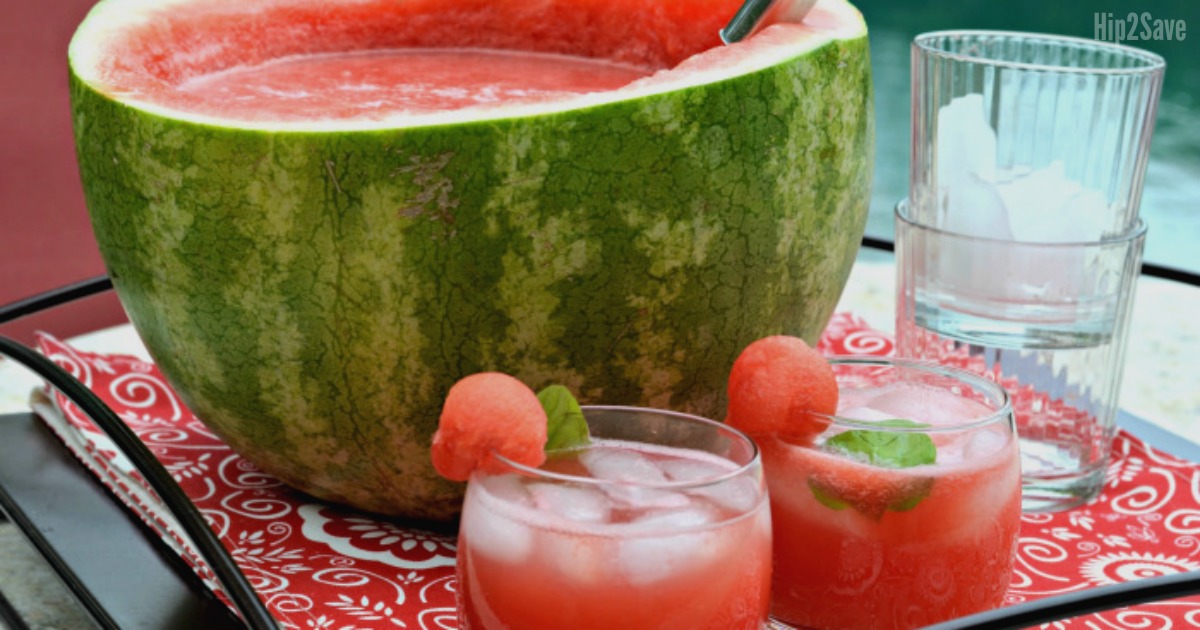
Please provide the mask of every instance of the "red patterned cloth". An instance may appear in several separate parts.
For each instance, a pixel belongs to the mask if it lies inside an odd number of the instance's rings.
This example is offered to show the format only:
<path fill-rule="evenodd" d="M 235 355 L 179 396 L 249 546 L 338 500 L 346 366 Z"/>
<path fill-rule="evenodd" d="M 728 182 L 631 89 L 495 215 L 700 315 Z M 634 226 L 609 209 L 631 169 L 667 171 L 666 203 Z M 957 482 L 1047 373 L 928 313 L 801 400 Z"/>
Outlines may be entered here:
<path fill-rule="evenodd" d="M 454 605 L 455 538 L 322 503 L 293 491 L 231 451 L 183 406 L 154 365 L 129 356 L 83 353 L 47 335 L 38 339 L 42 352 L 90 387 L 142 438 L 204 515 L 281 625 L 286 628 L 333 630 L 364 628 L 457 629 Z M 1200 466 L 1155 451 L 1123 430 L 1117 437 L 1104 491 L 1093 504 L 1058 514 L 1024 514 L 1016 564 L 1007 601 L 1013 603 L 1151 576 L 1200 569 Z M 180 529 L 139 475 L 103 434 L 61 394 L 35 405 L 40 415 L 87 467 L 109 487 L 216 590 L 211 573 L 177 534 Z M 1142 605 L 1048 625 L 1053 628 L 1157 628 L 1200 627 L 1200 597 Z M 892 352 L 892 340 L 853 315 L 836 314 L 817 346 L 822 353 L 887 355 Z"/>

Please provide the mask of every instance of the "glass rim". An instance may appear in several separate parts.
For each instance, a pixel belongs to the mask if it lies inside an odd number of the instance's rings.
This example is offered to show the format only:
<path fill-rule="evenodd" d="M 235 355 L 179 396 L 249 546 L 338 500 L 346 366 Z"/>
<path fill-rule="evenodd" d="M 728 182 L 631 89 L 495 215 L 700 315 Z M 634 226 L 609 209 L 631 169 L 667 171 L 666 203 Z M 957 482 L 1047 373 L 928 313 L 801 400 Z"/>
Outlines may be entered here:
<path fill-rule="evenodd" d="M 596 486 L 617 486 L 650 489 L 676 490 L 698 488 L 724 483 L 743 476 L 757 468 L 761 470 L 761 452 L 757 443 L 744 432 L 726 423 L 696 415 L 664 409 L 623 405 L 580 405 L 586 419 L 588 411 L 608 411 L 628 413 L 650 414 L 711 427 L 717 430 L 726 432 L 749 446 L 751 456 L 746 463 L 740 464 L 726 457 L 705 451 L 698 451 L 730 462 L 736 467 L 719 475 L 697 479 L 656 483 L 630 481 L 608 480 L 543 470 L 513 461 L 494 451 L 491 456 L 514 471 L 531 477 Z M 665 446 L 646 442 L 636 442 L 626 440 L 622 442 L 655 446 Z M 564 449 L 556 452 L 567 453 L 580 449 Z M 667 448 L 685 448 L 667 446 Z"/>
<path fill-rule="evenodd" d="M 908 214 L 907 209 L 911 207 L 910 198 L 903 198 L 895 204 L 894 215 L 898 220 L 912 227 L 957 239 L 1013 245 L 1024 247 L 1055 249 L 1103 247 L 1130 243 L 1145 239 L 1149 224 L 1139 216 L 1135 225 L 1122 233 L 1102 236 L 1099 240 L 1080 241 L 1076 240 L 1044 242 L 1040 241 L 1025 241 L 967 234 L 952 231 L 919 222 Z"/>
<path fill-rule="evenodd" d="M 914 37 L 912 45 L 923 53 L 941 59 L 1002 68 L 1069 74 L 1151 76 L 1162 75 L 1166 67 L 1165 59 L 1156 53 L 1135 47 L 1099 40 L 1080 37 L 1030 32 L 977 29 L 954 29 L 921 33 Z M 1118 55 L 1137 59 L 1145 64 L 1140 66 L 1128 68 L 1098 68 L 1015 61 L 946 50 L 932 46 L 932 41 L 941 38 L 967 36 L 990 37 L 1012 39 L 1021 38 L 1051 45 L 1084 47 L 1096 50 L 1106 50 Z"/>
<path fill-rule="evenodd" d="M 979 374 L 927 360 L 876 356 L 836 355 L 827 358 L 831 364 L 900 367 L 949 377 L 966 383 L 975 389 L 998 398 L 999 406 L 987 414 L 960 424 L 919 427 L 885 426 L 875 422 L 842 417 L 835 414 L 813 414 L 830 420 L 832 425 L 843 428 L 902 433 L 945 434 L 974 430 L 1000 422 L 1015 422 L 1015 411 L 1010 393 L 1003 386 Z"/>

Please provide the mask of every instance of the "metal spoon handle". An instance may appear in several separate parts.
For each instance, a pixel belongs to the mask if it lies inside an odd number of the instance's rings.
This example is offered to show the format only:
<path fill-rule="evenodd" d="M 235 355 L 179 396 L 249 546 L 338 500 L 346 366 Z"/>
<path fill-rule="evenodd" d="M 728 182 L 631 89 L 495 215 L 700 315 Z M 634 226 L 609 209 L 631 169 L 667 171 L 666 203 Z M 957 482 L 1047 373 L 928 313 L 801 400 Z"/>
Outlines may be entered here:
<path fill-rule="evenodd" d="M 817 0 L 746 0 L 727 24 L 719 33 L 724 44 L 731 44 L 745 39 L 765 26 L 778 21 L 799 22 L 815 4 Z"/>

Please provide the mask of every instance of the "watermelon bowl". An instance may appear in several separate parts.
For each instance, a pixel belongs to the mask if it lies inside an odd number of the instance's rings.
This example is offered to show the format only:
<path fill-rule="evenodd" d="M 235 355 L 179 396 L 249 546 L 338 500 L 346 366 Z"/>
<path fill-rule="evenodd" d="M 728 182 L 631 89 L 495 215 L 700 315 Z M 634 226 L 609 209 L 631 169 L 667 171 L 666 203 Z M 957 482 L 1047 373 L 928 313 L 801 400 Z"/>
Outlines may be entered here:
<path fill-rule="evenodd" d="M 72 108 L 79 165 L 94 233 L 114 286 L 140 337 L 179 395 L 206 426 L 259 468 L 318 498 L 398 517 L 446 521 L 457 517 L 464 486 L 440 479 L 429 462 L 429 445 L 447 389 L 465 374 L 490 370 L 510 373 L 536 389 L 557 382 L 577 392 L 581 402 L 649 406 L 723 418 L 725 382 L 739 349 L 767 334 L 789 334 L 814 342 L 838 301 L 864 229 L 873 163 L 873 113 L 866 27 L 859 12 L 841 0 L 821 0 L 802 23 L 774 25 L 737 44 L 722 46 L 717 33 L 739 6 L 738 0 L 340 0 L 101 0 L 78 28 L 69 49 Z M 440 71 L 452 82 L 467 70 L 416 70 L 430 55 L 488 56 L 495 64 L 474 69 L 486 79 L 506 71 L 545 79 L 537 90 L 482 88 L 462 99 L 463 90 L 430 87 L 431 102 L 386 108 L 366 93 L 382 84 Z M 521 65 L 534 58 L 593 59 L 598 70 L 578 73 L 581 85 Z M 273 85 L 254 86 L 255 73 L 274 74 Z M 601 76 L 615 67 L 619 79 L 602 86 Z"/>

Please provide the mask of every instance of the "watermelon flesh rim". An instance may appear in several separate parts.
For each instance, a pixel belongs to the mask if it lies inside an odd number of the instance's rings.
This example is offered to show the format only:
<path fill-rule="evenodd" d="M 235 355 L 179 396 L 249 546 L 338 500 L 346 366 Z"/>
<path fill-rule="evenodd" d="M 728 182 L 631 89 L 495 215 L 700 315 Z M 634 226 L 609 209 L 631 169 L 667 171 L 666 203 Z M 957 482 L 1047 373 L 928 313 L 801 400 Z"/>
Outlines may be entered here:
<path fill-rule="evenodd" d="M 290 56 L 251 66 L 240 66 L 187 79 L 175 89 L 160 94 L 163 104 L 215 116 L 251 120 L 298 121 L 353 118 L 378 119 L 400 112 L 415 114 L 556 100 L 619 88 L 650 73 L 646 68 L 566 55 L 496 49 L 428 48 L 403 48 Z"/>
<path fill-rule="evenodd" d="M 332 131 L 456 124 L 470 121 L 540 115 L 595 106 L 712 83 L 765 68 L 837 40 L 861 38 L 867 29 L 856 9 L 841 0 L 821 0 L 801 24 L 777 24 L 736 45 L 721 46 L 718 32 L 739 4 L 736 0 L 677 0 L 646 7 L 646 3 L 609 0 L 546 0 L 534 10 L 521 3 L 463 0 L 433 2 L 429 0 L 364 0 L 335 4 L 322 0 L 195 1 L 191 0 L 101 0 L 80 26 L 69 48 L 72 73 L 99 92 L 132 107 L 169 118 L 225 127 L 271 130 Z M 234 68 L 260 65 L 295 56 L 423 47 L 526 51 L 586 57 L 644 70 L 647 76 L 615 89 L 523 103 L 467 107 L 451 111 L 397 112 L 381 116 L 298 120 L 240 120 L 174 97 L 183 83 Z"/>

